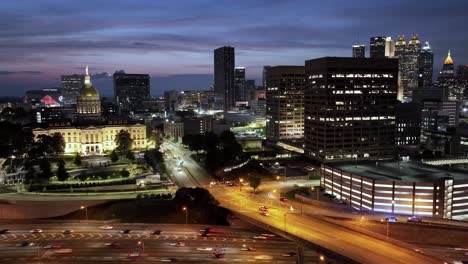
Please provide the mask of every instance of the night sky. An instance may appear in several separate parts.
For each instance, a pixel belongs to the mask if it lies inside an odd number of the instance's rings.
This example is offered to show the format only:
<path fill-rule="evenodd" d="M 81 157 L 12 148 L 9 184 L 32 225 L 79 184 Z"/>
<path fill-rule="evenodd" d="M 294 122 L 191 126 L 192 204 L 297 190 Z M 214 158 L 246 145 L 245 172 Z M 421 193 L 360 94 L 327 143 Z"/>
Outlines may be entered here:
<path fill-rule="evenodd" d="M 0 5 L 0 95 L 21 95 L 27 90 L 59 85 L 60 74 L 84 73 L 84 66 L 89 65 L 91 74 L 97 74 L 93 80 L 103 95 L 111 95 L 111 79 L 104 74 L 123 69 L 128 73 L 149 73 L 152 77 L 152 95 L 160 94 L 163 89 L 208 89 L 212 81 L 213 67 L 213 48 L 228 45 L 236 47 L 236 66 L 246 66 L 247 78 L 260 80 L 262 65 L 304 65 L 304 60 L 325 56 L 351 56 L 351 46 L 359 41 L 366 44 L 367 57 L 369 48 L 369 37 L 376 35 L 387 35 L 395 39 L 399 33 L 408 37 L 413 33 L 418 33 L 422 42 L 429 41 L 435 54 L 435 70 L 439 71 L 449 48 L 456 64 L 468 64 L 468 0 L 433 0 L 429 1 L 403 0 L 341 0 L 314 1 L 310 0 L 248 0 L 244 1 L 198 0 L 187 1 L 141 0 L 91 0 L 87 1 L 57 0 L 1 0 Z"/>

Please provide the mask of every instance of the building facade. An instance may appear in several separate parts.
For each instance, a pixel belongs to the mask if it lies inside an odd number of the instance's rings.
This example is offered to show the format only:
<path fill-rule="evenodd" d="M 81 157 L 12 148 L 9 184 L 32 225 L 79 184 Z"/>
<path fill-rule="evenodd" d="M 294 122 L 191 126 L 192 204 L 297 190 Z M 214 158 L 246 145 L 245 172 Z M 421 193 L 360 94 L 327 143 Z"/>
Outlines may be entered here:
<path fill-rule="evenodd" d="M 238 101 L 243 101 L 248 100 L 246 96 L 247 94 L 245 74 L 245 67 L 235 67 L 235 100 Z"/>
<path fill-rule="evenodd" d="M 304 66 L 275 66 L 269 68 L 265 75 L 266 91 L 266 131 L 267 139 L 275 141 L 286 140 L 293 140 L 302 139 L 304 135 Z"/>
<path fill-rule="evenodd" d="M 426 42 L 424 47 L 422 47 L 420 57 L 420 61 L 418 79 L 418 87 L 428 87 L 432 85 L 433 73 L 433 53 L 429 44 L 429 42 Z"/>
<path fill-rule="evenodd" d="M 410 101 L 412 97 L 412 91 L 418 87 L 418 79 L 420 67 L 421 45 L 419 38 L 417 34 L 413 34 L 410 41 L 406 42 L 404 36 L 399 36 L 398 40 L 395 44 L 395 55 L 399 60 L 399 88 L 402 93 L 402 99 L 406 101 Z"/>
<path fill-rule="evenodd" d="M 84 78 L 84 83 L 77 100 L 76 114 L 78 121 L 75 125 L 69 121 L 57 120 L 53 120 L 47 128 L 36 128 L 32 130 L 35 140 L 40 135 L 52 135 L 59 132 L 62 135 L 65 142 L 65 154 L 79 153 L 86 155 L 100 155 L 113 150 L 117 147 L 115 143 L 115 136 L 122 130 L 128 131 L 133 140 L 132 149 L 142 149 L 146 147 L 146 126 L 138 124 L 129 125 L 125 120 L 109 121 L 105 125 L 101 114 L 101 108 L 99 92 L 91 83 L 91 79 L 88 73 L 88 69 L 86 66 L 86 74 Z"/>
<path fill-rule="evenodd" d="M 226 46 L 214 50 L 214 80 L 215 102 L 215 109 L 220 110 L 229 111 L 235 104 L 235 76 L 234 70 L 235 66 L 235 51 L 234 47 Z"/>
<path fill-rule="evenodd" d="M 407 164 L 402 162 L 380 163 L 376 165 L 350 165 L 337 166 L 321 165 L 321 187 L 347 203 L 355 209 L 373 211 L 394 214 L 425 216 L 453 219 L 460 219 L 468 216 L 468 180 L 465 175 L 440 170 L 412 163 Z M 375 172 L 374 176 L 370 175 Z"/>
<path fill-rule="evenodd" d="M 118 107 L 119 112 L 128 112 L 143 111 L 142 102 L 150 98 L 150 78 L 148 74 L 127 74 L 123 72 L 116 72 L 113 76 L 113 83 L 115 102 Z"/>
<path fill-rule="evenodd" d="M 77 103 L 77 99 L 80 93 L 81 88 L 83 87 L 84 81 L 84 76 L 75 74 L 73 75 L 62 75 L 61 78 L 62 88 L 63 104 L 66 105 L 72 105 Z"/>
<path fill-rule="evenodd" d="M 365 58 L 365 45 L 353 45 L 352 48 L 352 57 L 355 58 Z"/>
<path fill-rule="evenodd" d="M 393 157 L 395 146 L 395 133 L 396 129 L 395 116 L 395 107 L 397 100 L 398 59 L 363 59 L 327 57 L 306 61 L 305 68 L 305 74 L 306 80 L 304 97 L 305 115 L 305 129 L 304 133 L 305 145 L 305 153 L 308 157 L 323 162 L 327 162 L 347 160 L 363 160 L 386 159 Z"/>
<path fill-rule="evenodd" d="M 370 58 L 385 58 L 386 41 L 386 37 L 382 36 L 378 36 L 374 37 L 371 37 L 370 40 Z"/>

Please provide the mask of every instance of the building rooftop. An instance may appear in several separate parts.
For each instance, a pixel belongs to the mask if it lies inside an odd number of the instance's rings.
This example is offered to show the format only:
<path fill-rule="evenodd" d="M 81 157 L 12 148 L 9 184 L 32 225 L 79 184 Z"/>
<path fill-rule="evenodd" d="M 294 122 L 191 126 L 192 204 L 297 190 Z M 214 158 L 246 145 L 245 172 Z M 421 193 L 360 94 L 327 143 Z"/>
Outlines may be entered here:
<path fill-rule="evenodd" d="M 331 166 L 340 170 L 373 179 L 380 180 L 396 181 L 417 182 L 434 182 L 442 178 L 448 177 L 453 178 L 456 180 L 468 180 L 468 172 L 456 171 L 453 170 L 449 171 L 442 168 L 423 164 L 418 162 L 408 161 L 387 161 L 369 162 L 365 162 L 351 163 L 353 162 L 331 164 Z"/>

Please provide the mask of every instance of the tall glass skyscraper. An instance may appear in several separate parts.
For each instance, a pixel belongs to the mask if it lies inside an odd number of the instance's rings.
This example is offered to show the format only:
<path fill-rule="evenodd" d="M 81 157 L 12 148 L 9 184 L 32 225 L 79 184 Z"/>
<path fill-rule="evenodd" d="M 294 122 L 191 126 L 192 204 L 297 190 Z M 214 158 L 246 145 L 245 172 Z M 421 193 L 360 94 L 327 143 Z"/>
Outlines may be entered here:
<path fill-rule="evenodd" d="M 418 87 L 427 87 L 431 85 L 432 84 L 433 72 L 433 53 L 429 44 L 429 42 L 426 42 L 424 47 L 421 49 L 420 60 L 419 70 L 418 81 Z"/>
<path fill-rule="evenodd" d="M 215 98 L 214 107 L 216 110 L 220 110 L 229 111 L 235 104 L 235 51 L 234 47 L 224 46 L 214 50 L 214 84 Z"/>

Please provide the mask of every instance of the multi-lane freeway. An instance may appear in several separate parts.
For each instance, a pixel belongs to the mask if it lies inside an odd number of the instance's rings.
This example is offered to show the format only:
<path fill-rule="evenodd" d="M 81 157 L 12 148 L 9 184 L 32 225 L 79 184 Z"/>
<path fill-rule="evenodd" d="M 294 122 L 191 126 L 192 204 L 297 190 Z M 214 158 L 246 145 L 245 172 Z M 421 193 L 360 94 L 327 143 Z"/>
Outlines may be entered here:
<path fill-rule="evenodd" d="M 81 223 L 65 223 L 45 224 L 2 224 L 0 229 L 9 229 L 8 234 L 0 234 L 0 263 L 121 263 L 130 261 L 129 253 L 139 253 L 138 261 L 144 263 L 151 263 L 167 261 L 171 259 L 176 263 L 199 263 L 218 262 L 233 263 L 244 262 L 267 263 L 295 263 L 296 245 L 292 242 L 277 236 L 264 239 L 255 239 L 253 238 L 267 232 L 241 228 L 214 227 L 215 231 L 210 233 L 205 237 L 199 235 L 204 226 L 199 226 L 128 224 L 110 224 L 114 229 L 106 230 L 98 228 L 105 224 Z M 317 263 L 321 261 L 319 255 L 312 251 L 305 251 L 305 263 Z M 217 245 L 226 253 L 219 259 L 212 256 L 212 251 Z M 70 229 L 74 232 L 70 234 L 62 233 L 65 229 Z M 30 233 L 34 229 L 42 229 L 41 233 Z M 122 230 L 131 230 L 128 234 L 122 233 Z M 161 230 L 160 234 L 154 234 L 154 230 Z M 55 249 L 47 248 L 55 245 L 60 248 Z M 118 242 L 113 247 L 108 243 Z M 291 256 L 286 256 L 292 252 Z"/>

